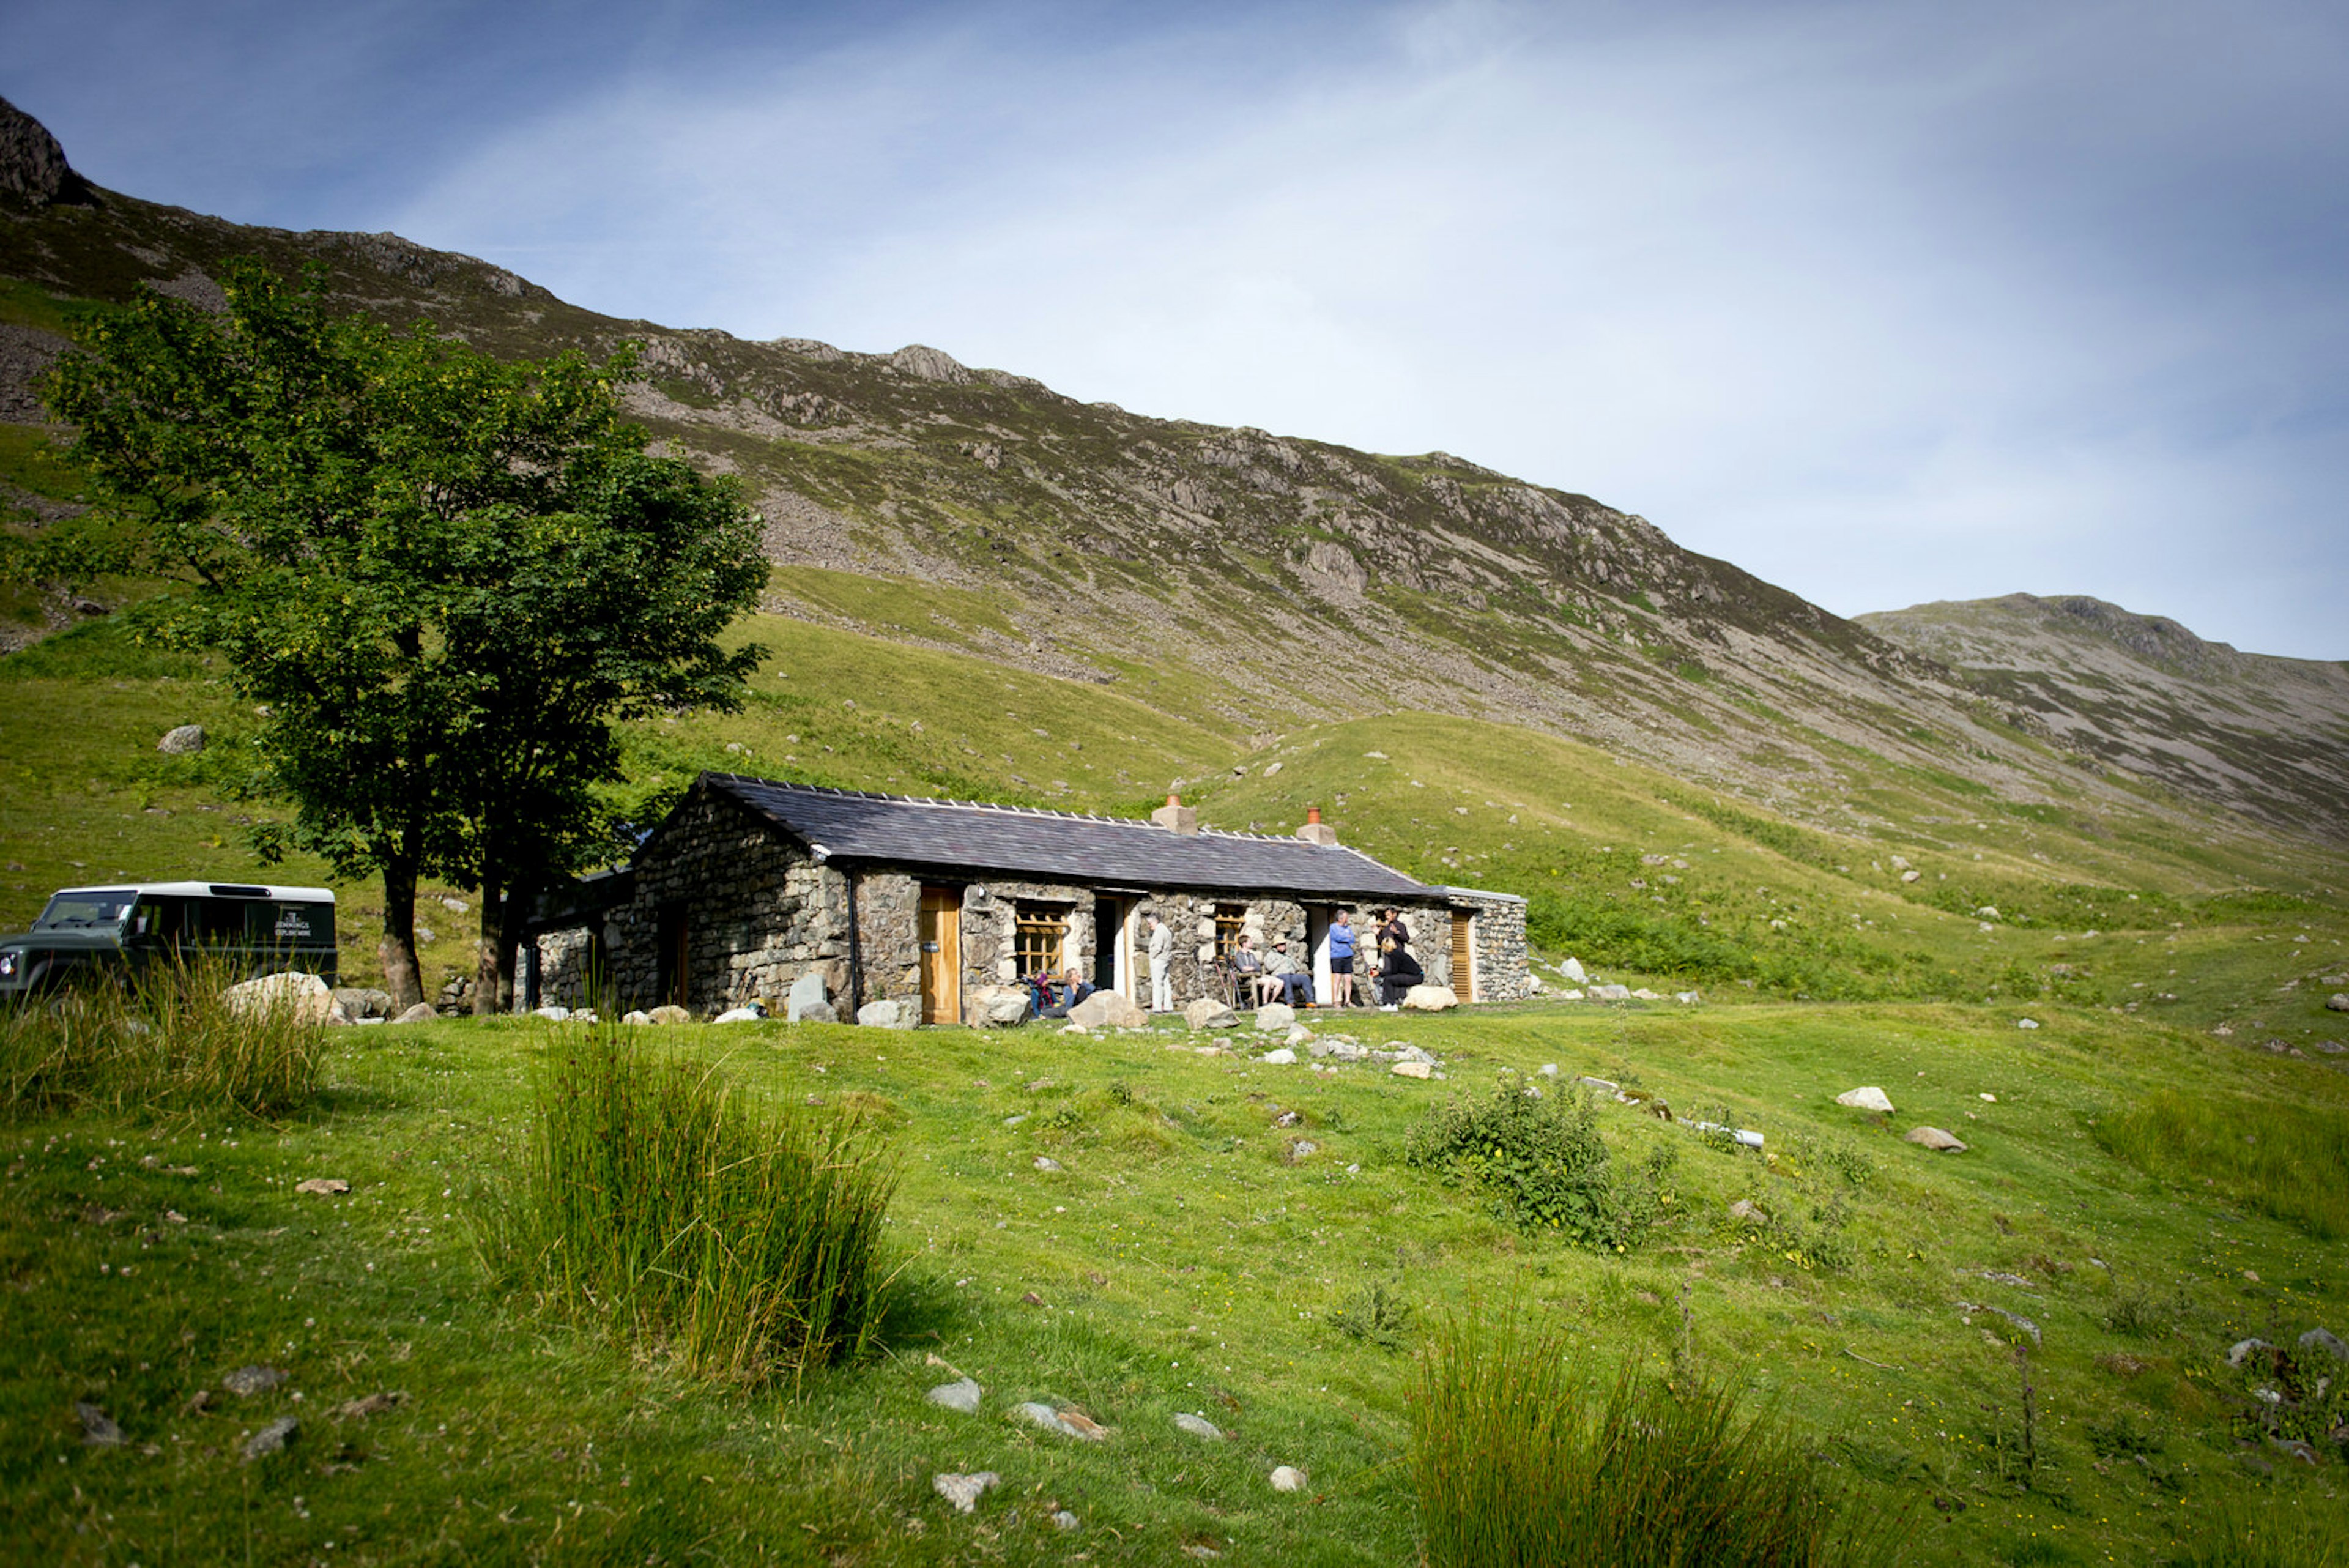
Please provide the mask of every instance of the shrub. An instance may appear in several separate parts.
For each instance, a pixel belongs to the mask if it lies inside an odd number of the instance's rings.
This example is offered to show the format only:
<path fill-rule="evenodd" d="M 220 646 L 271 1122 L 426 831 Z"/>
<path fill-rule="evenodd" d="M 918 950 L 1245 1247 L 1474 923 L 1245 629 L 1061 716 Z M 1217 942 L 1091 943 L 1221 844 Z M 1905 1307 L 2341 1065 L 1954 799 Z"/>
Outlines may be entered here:
<path fill-rule="evenodd" d="M 1527 1231 L 1553 1230 L 1581 1244 L 1622 1250 L 1636 1242 L 1661 1211 L 1661 1184 L 1676 1156 L 1670 1145 L 1660 1145 L 1638 1171 L 1628 1170 L 1613 1157 L 1599 1130 L 1595 1101 L 1588 1093 L 1538 1097 L 1508 1077 L 1495 1095 L 1479 1101 L 1458 1097 L 1429 1110 L 1405 1137 L 1404 1158 L 1412 1167 L 1434 1169 L 1488 1196 L 1495 1215 Z"/>
<path fill-rule="evenodd" d="M 2313 1179 L 2310 1173 L 2349 1168 L 2349 1109 L 2331 1105 L 2252 1100 L 2236 1096 L 2190 1096 L 2165 1088 L 2125 1111 L 2104 1117 L 2094 1129 L 2102 1147 L 2149 1174 L 2180 1181 L 2209 1181 L 2256 1211 L 2296 1225 L 2318 1241 L 2349 1238 L 2349 1192 L 2339 1182 Z"/>
<path fill-rule="evenodd" d="M 1413 1310 L 1404 1299 L 1388 1292 L 1383 1284 L 1374 1282 L 1357 1291 L 1347 1302 L 1327 1314 L 1330 1324 L 1350 1337 L 1390 1350 L 1402 1350 L 1413 1319 Z"/>
<path fill-rule="evenodd" d="M 254 1012 L 232 1008 L 223 993 L 241 972 L 209 959 L 183 966 L 152 964 L 132 980 L 104 979 L 0 1012 L 0 1106 L 13 1118 L 85 1106 L 147 1113 L 210 1110 L 226 1105 L 264 1119 L 279 1117 L 306 1103 L 315 1093 L 325 1046 L 324 1028 L 298 1021 L 290 1006 Z"/>
<path fill-rule="evenodd" d="M 1702 1380 L 1676 1390 L 1628 1366 L 1602 1395 L 1557 1330 L 1530 1328 L 1513 1314 L 1495 1324 L 1455 1318 L 1436 1334 L 1424 1358 L 1412 1404 L 1412 1465 L 1427 1563 L 1434 1568 L 1701 1564 L 1734 1568 L 1875 1562 L 1888 1555 L 1822 1484 L 1813 1461 L 1781 1422 L 1765 1413 L 1742 1418 L 1732 1389 Z"/>
<path fill-rule="evenodd" d="M 507 1274 L 560 1311 L 667 1347 L 692 1372 L 746 1384 L 854 1356 L 867 1348 L 885 1303 L 878 1236 L 896 1176 L 859 1116 L 767 1118 L 735 1099 L 711 1066 L 657 1056 L 616 1030 L 556 1046 L 538 1084 L 535 1123 L 519 1197 L 497 1214 L 492 1239 Z"/>

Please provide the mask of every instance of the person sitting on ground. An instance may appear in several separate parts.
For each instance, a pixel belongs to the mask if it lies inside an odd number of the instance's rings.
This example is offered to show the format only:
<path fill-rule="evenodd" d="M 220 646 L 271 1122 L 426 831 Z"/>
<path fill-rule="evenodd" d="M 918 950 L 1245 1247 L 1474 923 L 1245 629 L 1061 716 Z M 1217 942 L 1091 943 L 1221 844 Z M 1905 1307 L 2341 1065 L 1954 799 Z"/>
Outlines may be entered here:
<path fill-rule="evenodd" d="M 1235 999 L 1236 1005 L 1244 999 L 1250 1004 L 1261 1006 L 1269 993 L 1279 989 L 1278 982 L 1268 977 L 1263 958 L 1255 949 L 1253 936 L 1243 932 L 1229 955 L 1231 969 L 1238 988 Z"/>
<path fill-rule="evenodd" d="M 1071 1009 L 1095 992 L 1096 987 L 1082 981 L 1076 970 L 1071 969 L 1062 973 L 1059 988 L 1062 1003 Z"/>
<path fill-rule="evenodd" d="M 1275 980 L 1289 1005 L 1300 1007 L 1311 1005 L 1311 981 L 1296 960 L 1289 955 L 1287 938 L 1278 938 L 1272 943 L 1272 950 L 1266 958 L 1266 969 L 1268 976 Z"/>
<path fill-rule="evenodd" d="M 1409 950 L 1410 931 L 1397 910 L 1389 908 L 1380 912 L 1381 920 L 1377 935 L 1381 957 L 1380 1000 L 1381 1010 L 1394 1011 L 1413 986 L 1424 982 L 1423 971 Z"/>

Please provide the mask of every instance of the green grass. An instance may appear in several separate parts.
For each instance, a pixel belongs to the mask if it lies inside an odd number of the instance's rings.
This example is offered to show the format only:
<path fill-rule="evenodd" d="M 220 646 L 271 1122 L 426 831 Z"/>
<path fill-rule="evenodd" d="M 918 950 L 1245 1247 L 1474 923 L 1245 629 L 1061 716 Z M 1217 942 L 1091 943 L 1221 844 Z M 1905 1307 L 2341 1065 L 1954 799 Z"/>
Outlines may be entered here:
<path fill-rule="evenodd" d="M 1733 1388 L 1692 1374 L 1675 1386 L 1626 1366 L 1601 1393 L 1569 1333 L 1507 1315 L 1454 1318 L 1438 1331 L 1422 1362 L 1412 1409 L 1412 1458 L 1426 1561 L 1435 1568 L 1627 1568 L 1703 1563 L 1731 1568 L 1808 1568 L 1812 1564 L 1890 1562 L 1893 1533 L 1880 1520 L 1862 1544 L 1797 1436 L 1775 1417 L 1742 1411 Z"/>
<path fill-rule="evenodd" d="M 2319 1241 L 2334 1241 L 2349 1235 L 2349 1192 L 2317 1173 L 2349 1170 L 2349 1109 L 2337 1106 L 2251 1100 L 2239 1096 L 2191 1096 L 2164 1089 L 2097 1123 L 2097 1141 L 2122 1158 L 2172 1183 L 2209 1186 L 2260 1213 L 2292 1223 Z"/>
<path fill-rule="evenodd" d="M 537 1094 L 526 1173 L 512 1205 L 500 1210 L 492 1244 L 497 1265 L 556 1310 L 618 1333 L 649 1350 L 669 1350 L 695 1375 L 746 1386 L 864 1355 L 879 1324 L 885 1296 L 880 1231 L 895 1177 L 852 1116 L 773 1116 L 731 1095 L 719 1068 L 668 1057 L 631 1032 L 609 1027 L 552 1051 Z"/>
<path fill-rule="evenodd" d="M 186 1116 L 224 1107 L 264 1119 L 282 1116 L 301 1108 L 314 1093 L 325 1048 L 323 1026 L 300 1021 L 290 1007 L 238 1008 L 225 995 L 226 986 L 241 976 L 218 963 L 200 962 L 188 967 L 154 965 L 130 982 L 103 981 L 0 1010 L 0 1118 L 23 1119 L 72 1108 L 98 1108 L 130 1116 Z"/>

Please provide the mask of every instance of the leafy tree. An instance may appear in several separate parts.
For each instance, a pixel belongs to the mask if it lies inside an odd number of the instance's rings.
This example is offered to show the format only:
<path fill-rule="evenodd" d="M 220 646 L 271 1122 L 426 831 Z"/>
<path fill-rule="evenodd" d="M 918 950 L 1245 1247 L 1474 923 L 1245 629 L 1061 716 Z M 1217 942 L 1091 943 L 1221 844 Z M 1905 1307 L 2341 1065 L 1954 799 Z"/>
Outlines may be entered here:
<path fill-rule="evenodd" d="M 291 288 L 254 260 L 223 269 L 227 309 L 216 317 L 150 292 L 88 323 L 46 388 L 50 408 L 79 427 L 74 448 L 108 509 L 136 523 L 136 566 L 189 581 L 180 633 L 224 650 L 240 691 L 266 708 L 262 744 L 275 783 L 295 802 L 290 841 L 325 855 L 344 877 L 382 874 L 386 986 L 404 1006 L 422 997 L 413 943 L 415 888 L 429 874 L 482 888 L 484 968 L 495 975 L 508 891 L 564 873 L 610 846 L 595 786 L 618 777 L 611 722 L 659 708 L 732 707 L 760 650 L 724 651 L 716 639 L 765 580 L 753 521 L 730 485 L 705 480 L 678 458 L 653 454 L 617 408 L 631 355 L 500 363 L 420 324 L 405 333 L 326 309 L 317 273 Z"/>

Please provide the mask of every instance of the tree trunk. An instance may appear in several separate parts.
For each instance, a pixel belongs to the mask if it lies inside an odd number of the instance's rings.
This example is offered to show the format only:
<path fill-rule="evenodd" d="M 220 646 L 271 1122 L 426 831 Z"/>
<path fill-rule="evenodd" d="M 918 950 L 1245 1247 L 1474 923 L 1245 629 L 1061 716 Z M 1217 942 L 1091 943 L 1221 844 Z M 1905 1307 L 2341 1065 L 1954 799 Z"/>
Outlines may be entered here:
<path fill-rule="evenodd" d="M 386 991 L 390 994 L 395 1015 L 423 1001 L 420 971 L 414 943 L 416 870 L 411 861 L 388 860 L 383 868 L 384 896 L 383 931 L 378 949 Z"/>
<path fill-rule="evenodd" d="M 494 872 L 485 867 L 481 879 L 472 1011 L 476 1017 L 494 1016 L 500 1010 L 501 993 L 500 955 L 504 910 L 507 901 Z"/>
<path fill-rule="evenodd" d="M 525 883 L 508 889 L 502 904 L 502 915 L 498 938 L 498 984 L 501 1012 L 514 1012 L 520 992 L 517 961 L 524 919 L 531 905 L 529 888 Z"/>

